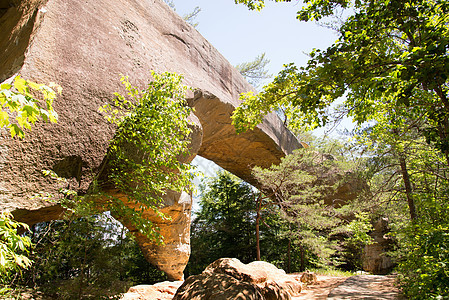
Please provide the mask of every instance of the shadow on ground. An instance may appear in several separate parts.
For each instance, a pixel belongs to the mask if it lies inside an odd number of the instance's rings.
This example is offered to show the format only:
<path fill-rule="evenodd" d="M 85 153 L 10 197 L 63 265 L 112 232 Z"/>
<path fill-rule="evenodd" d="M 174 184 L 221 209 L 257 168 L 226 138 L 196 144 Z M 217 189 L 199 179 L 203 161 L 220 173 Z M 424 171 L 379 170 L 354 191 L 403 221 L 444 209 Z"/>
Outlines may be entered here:
<path fill-rule="evenodd" d="M 356 299 L 366 299 L 389 300 L 393 300 L 406 299 L 401 296 L 399 289 L 395 286 L 396 278 L 395 276 L 365 275 L 358 275 L 347 278 L 343 283 L 332 289 L 327 298 L 332 300 L 349 299 L 353 300 Z"/>

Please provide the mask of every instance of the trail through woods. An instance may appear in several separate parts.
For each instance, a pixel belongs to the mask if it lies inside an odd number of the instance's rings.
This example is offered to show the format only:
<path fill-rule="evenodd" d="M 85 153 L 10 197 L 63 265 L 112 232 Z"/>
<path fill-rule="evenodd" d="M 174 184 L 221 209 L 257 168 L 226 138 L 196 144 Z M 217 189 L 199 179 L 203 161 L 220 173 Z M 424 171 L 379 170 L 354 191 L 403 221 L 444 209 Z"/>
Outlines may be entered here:
<path fill-rule="evenodd" d="M 291 298 L 294 300 L 300 300 L 311 299 L 320 300 L 329 299 L 333 300 L 348 299 L 367 299 L 390 300 L 406 299 L 400 295 L 400 291 L 395 284 L 396 276 L 365 275 L 356 275 L 358 276 L 346 277 L 318 276 L 318 283 L 314 285 L 310 285 L 303 290 L 300 296 Z"/>

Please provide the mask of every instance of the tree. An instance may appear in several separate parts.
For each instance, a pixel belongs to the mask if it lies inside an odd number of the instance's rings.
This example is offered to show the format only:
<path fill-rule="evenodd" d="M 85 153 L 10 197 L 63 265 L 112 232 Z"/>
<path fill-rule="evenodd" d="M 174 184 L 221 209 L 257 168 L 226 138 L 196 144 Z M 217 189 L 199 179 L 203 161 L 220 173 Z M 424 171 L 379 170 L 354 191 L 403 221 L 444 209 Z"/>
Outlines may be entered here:
<path fill-rule="evenodd" d="M 65 220 L 57 220 L 35 224 L 27 234 L 27 238 L 31 238 L 34 245 L 31 252 L 30 257 L 34 262 L 31 268 L 24 272 L 22 279 L 17 279 L 13 288 L 18 290 L 22 287 L 28 287 L 39 291 L 49 298 L 66 299 L 76 299 L 114 297 L 124 292 L 131 286 L 138 284 L 151 284 L 161 281 L 166 280 L 166 276 L 146 261 L 131 233 L 108 213 L 79 218 L 73 215 Z"/>
<path fill-rule="evenodd" d="M 233 119 L 238 131 L 245 130 L 260 122 L 264 114 L 278 107 L 284 107 L 291 126 L 303 126 L 311 128 L 324 125 L 331 120 L 330 105 L 343 96 L 347 97 L 337 111 L 339 117 L 349 115 L 360 127 L 369 122 L 374 123 L 377 127 L 388 125 L 392 136 L 402 135 L 408 127 L 398 123 L 404 118 L 408 120 L 423 120 L 424 127 L 421 134 L 443 154 L 449 164 L 448 136 L 449 132 L 449 103 L 447 99 L 448 85 L 446 74 L 449 69 L 449 60 L 448 56 L 449 40 L 448 15 L 449 5 L 444 1 L 422 0 L 398 1 L 310 1 L 298 12 L 298 19 L 305 21 L 316 20 L 334 14 L 336 7 L 345 8 L 352 7 L 354 13 L 339 27 L 339 40 L 325 51 L 315 50 L 310 53 L 311 58 L 306 67 L 298 68 L 292 64 L 288 65 L 263 92 L 256 96 L 247 94 L 243 105 L 236 110 Z M 416 218 L 407 165 L 400 147 L 392 145 L 396 150 L 396 156 L 399 161 L 412 220 Z M 247 4 L 251 8 L 260 8 L 264 1 L 236 1 Z M 379 111 L 388 117 L 379 122 Z"/>
<path fill-rule="evenodd" d="M 347 97 L 339 112 L 351 116 L 359 125 L 372 120 L 372 114 L 377 111 L 379 105 L 390 103 L 395 107 L 413 108 L 417 110 L 416 115 L 426 119 L 427 128 L 425 134 L 429 141 L 433 143 L 448 157 L 448 149 L 447 144 L 449 103 L 447 99 L 448 85 L 446 75 L 449 68 L 449 60 L 447 56 L 449 30 L 448 25 L 448 2 L 441 0 L 342 1 L 332 0 L 325 1 L 309 0 L 298 13 L 298 19 L 305 21 L 317 20 L 333 14 L 337 8 L 351 8 L 354 12 L 339 29 L 339 38 L 336 43 L 324 51 L 316 49 L 310 53 L 311 58 L 306 67 L 298 68 L 292 64 L 287 65 L 258 97 L 250 94 L 245 97 L 245 103 L 234 113 L 234 121 L 239 132 L 252 127 L 260 121 L 264 114 L 280 106 L 285 107 L 292 125 L 301 125 L 313 128 L 328 123 L 331 119 L 327 109 L 332 103 L 344 95 Z M 264 0 L 243 0 L 236 3 L 244 3 L 253 9 L 259 9 L 263 6 Z"/>
<path fill-rule="evenodd" d="M 260 259 L 290 270 L 299 270 L 299 259 L 297 255 L 288 256 L 289 244 L 288 224 L 282 217 L 278 205 L 269 205 L 259 210 L 258 200 L 265 198 L 253 187 L 227 172 L 218 172 L 216 177 L 211 178 L 201 185 L 200 209 L 192 223 L 191 232 L 191 240 L 192 254 L 186 269 L 189 274 L 197 274 L 203 271 L 205 267 L 217 259 L 224 257 L 235 257 L 246 263 L 259 259 L 256 252 L 259 252 Z M 256 222 L 259 222 L 259 233 L 256 233 Z M 259 235 L 259 251 L 256 244 L 257 235 Z M 293 251 L 294 247 L 290 243 L 291 253 L 298 251 Z"/>
<path fill-rule="evenodd" d="M 183 18 L 186 22 L 195 28 L 199 25 L 199 23 L 195 21 L 201 11 L 201 8 L 197 6 L 193 9 L 193 11 L 184 15 Z"/>
<path fill-rule="evenodd" d="M 51 82 L 49 86 L 28 81 L 17 75 L 13 80 L 13 84 L 5 82 L 0 85 L 0 128 L 6 127 L 9 129 L 12 139 L 16 136 L 23 138 L 25 134 L 23 129 L 31 129 L 31 125 L 41 119 L 45 121 L 53 122 L 57 122 L 57 114 L 53 109 L 52 105 L 57 93 L 61 92 L 62 88 Z M 26 269 L 30 267 L 32 262 L 26 255 L 31 244 L 30 238 L 21 236 L 18 232 L 18 228 L 29 229 L 26 224 L 15 221 L 11 213 L 3 211 L 0 215 L 0 272 L 2 275 L 0 279 L 0 284 L 4 285 L 8 285 L 13 274 L 21 273 L 21 269 Z M 8 292 L 8 287 L 0 288 L 0 296 Z M 15 116 L 12 122 L 10 118 L 11 115 Z M 58 89 L 56 93 L 52 88 Z M 43 102 L 45 105 L 43 109 Z"/>
<path fill-rule="evenodd" d="M 433 250 L 441 245 L 434 237 L 444 232 L 448 222 L 437 211 L 447 216 L 447 180 L 449 161 L 449 104 L 448 100 L 449 84 L 447 75 L 449 68 L 449 2 L 441 0 L 390 0 L 368 1 L 310 0 L 298 13 L 298 19 L 305 21 L 316 20 L 333 15 L 337 9 L 351 9 L 352 13 L 338 29 L 339 39 L 325 51 L 314 50 L 306 67 L 298 68 L 292 64 L 288 65 L 259 96 L 247 95 L 245 104 L 235 112 L 234 119 L 239 131 L 251 128 L 267 112 L 279 106 L 285 107 L 292 126 L 304 125 L 310 128 L 321 126 L 331 121 L 335 115 L 352 117 L 358 126 L 357 133 L 369 153 L 374 155 L 370 161 L 376 163 L 377 175 L 387 180 L 378 186 L 390 190 L 381 196 L 385 202 L 390 203 L 394 200 L 404 200 L 407 204 L 410 223 L 398 212 L 403 206 L 396 202 L 391 216 L 395 217 L 395 235 L 401 247 L 399 261 L 404 278 L 403 287 L 409 297 L 420 299 L 447 296 L 447 277 L 439 266 L 446 265 L 446 255 L 437 256 Z M 264 0 L 244 0 L 235 2 L 247 4 L 251 9 L 259 9 L 263 6 Z M 344 96 L 343 104 L 333 111 L 329 108 L 335 101 Z M 374 180 L 380 183 L 380 179 L 374 175 Z"/>
<path fill-rule="evenodd" d="M 245 77 L 249 83 L 256 87 L 260 86 L 259 85 L 261 80 L 267 79 L 271 77 L 271 76 L 265 68 L 270 61 L 265 56 L 265 52 L 256 57 L 253 61 L 242 63 L 235 66 L 238 71 Z"/>
<path fill-rule="evenodd" d="M 253 169 L 253 175 L 257 180 L 262 191 L 271 198 L 281 209 L 283 218 L 288 222 L 288 232 L 290 240 L 299 248 L 301 262 L 300 266 L 301 270 L 305 270 L 306 260 L 305 255 L 306 251 L 313 257 L 318 257 L 317 264 L 328 263 L 335 252 L 337 244 L 332 240 L 333 232 L 344 232 L 340 225 L 344 225 L 344 217 L 351 214 L 342 203 L 333 201 L 332 194 L 345 179 L 336 179 L 341 177 L 341 170 L 333 159 L 326 155 L 309 148 L 296 150 L 293 154 L 285 156 L 279 165 L 274 165 L 266 169 L 257 167 Z"/>
<path fill-rule="evenodd" d="M 11 278 L 14 273 L 20 273 L 22 269 L 30 268 L 32 261 L 25 255 L 30 251 L 28 250 L 31 245 L 31 241 L 29 237 L 22 236 L 18 234 L 17 230 L 21 227 L 28 229 L 27 225 L 22 223 L 16 222 L 13 218 L 12 214 L 7 212 L 2 212 L 0 215 L 0 274 L 3 274 L 0 278 L 0 284 L 4 285 L 8 285 Z M 8 290 L 5 288 L 0 288 L 0 295 L 1 295 Z"/>
<path fill-rule="evenodd" d="M 411 299 L 430 299 L 447 296 L 449 289 L 448 284 L 449 278 L 443 270 L 449 259 L 443 245 L 449 222 L 447 218 L 449 207 L 447 201 L 447 195 L 449 187 L 448 169 L 444 155 L 433 146 L 426 143 L 425 138 L 419 135 L 420 127 L 409 127 L 407 135 L 397 135 L 390 137 L 390 143 L 396 147 L 377 142 L 371 136 L 379 136 L 379 128 L 375 128 L 372 132 L 367 132 L 364 137 L 371 145 L 366 153 L 369 157 L 367 171 L 373 172 L 371 182 L 372 190 L 376 192 L 377 203 L 383 215 L 389 218 L 392 229 L 392 236 L 399 247 L 396 256 L 402 278 L 401 283 L 404 293 Z M 404 206 L 411 197 L 414 204 L 416 216 L 411 223 L 407 217 L 411 213 L 404 210 Z M 408 189 L 401 183 L 404 164 L 407 168 L 409 185 Z M 402 156 L 401 160 L 397 160 L 398 147 Z M 397 141 L 391 141 L 395 137 Z"/>
<path fill-rule="evenodd" d="M 201 209 L 196 215 L 192 223 L 192 233 L 191 238 L 192 252 L 191 259 L 187 268 L 190 273 L 199 273 L 203 271 L 206 266 L 219 258 L 226 257 L 234 257 L 239 259 L 245 263 L 249 263 L 255 259 L 255 228 L 254 224 L 256 205 L 255 199 L 256 191 L 233 175 L 225 171 L 221 171 L 214 177 L 210 179 L 207 183 L 200 186 L 201 193 L 200 204 Z"/>
<path fill-rule="evenodd" d="M 193 11 L 192 12 L 185 14 L 182 18 L 189 24 L 195 28 L 200 24 L 197 22 L 195 22 L 195 20 L 201 11 L 201 8 L 197 6 L 193 9 Z M 175 11 L 176 11 L 176 6 L 173 0 L 164 0 L 165 3 L 171 8 Z"/>
<path fill-rule="evenodd" d="M 357 223 L 347 227 L 348 221 L 354 210 L 331 197 L 334 190 L 338 190 L 341 185 L 348 184 L 348 179 L 353 179 L 355 172 L 348 172 L 349 165 L 336 160 L 333 156 L 320 153 L 312 148 L 298 150 L 293 155 L 285 156 L 279 165 L 274 165 L 266 169 L 254 168 L 252 173 L 260 188 L 260 192 L 226 172 L 221 172 L 201 186 L 200 209 L 192 223 L 191 236 L 192 254 L 187 270 L 191 275 L 201 272 L 208 264 L 221 257 L 236 257 L 247 263 L 256 259 L 270 262 L 291 272 L 303 270 L 307 267 L 315 267 L 336 263 L 345 259 L 335 253 L 335 249 L 344 249 L 345 243 L 339 241 L 348 237 L 355 241 L 361 234 Z M 353 200 L 352 206 L 361 209 Z M 332 145 L 326 144 L 326 148 L 336 148 Z M 354 185 L 358 180 L 349 182 Z M 359 255 L 354 258 L 359 259 Z"/>
<path fill-rule="evenodd" d="M 188 118 L 192 110 L 186 103 L 185 96 L 187 87 L 181 84 L 182 76 L 172 73 L 159 74 L 152 72 L 153 81 L 149 83 L 146 89 L 141 91 L 137 88 L 131 85 L 127 78 L 123 76 L 122 81 L 128 93 L 128 98 L 117 93 L 114 101 L 100 108 L 100 112 L 108 112 L 107 119 L 118 126 L 116 133 L 110 144 L 106 160 L 107 178 L 98 178 L 98 184 L 114 188 L 126 196 L 126 200 L 100 193 L 100 197 L 106 197 L 102 209 L 111 212 L 118 218 L 130 223 L 141 232 L 156 242 L 162 242 L 162 237 L 153 223 L 142 216 L 145 211 L 152 209 L 162 218 L 166 217 L 159 210 L 160 206 L 164 203 L 163 196 L 169 191 L 181 192 L 190 190 L 192 176 L 190 164 L 182 161 L 184 157 L 188 156 L 189 136 L 192 131 Z M 94 207 L 99 205 L 95 202 Z"/>

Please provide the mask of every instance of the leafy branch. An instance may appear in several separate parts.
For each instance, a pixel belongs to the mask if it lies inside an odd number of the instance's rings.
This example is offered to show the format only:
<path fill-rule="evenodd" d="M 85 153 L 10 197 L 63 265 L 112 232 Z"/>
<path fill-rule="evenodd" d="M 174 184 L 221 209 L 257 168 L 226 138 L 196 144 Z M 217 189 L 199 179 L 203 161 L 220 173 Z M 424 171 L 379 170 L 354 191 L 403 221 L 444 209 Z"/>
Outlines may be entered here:
<path fill-rule="evenodd" d="M 24 137 L 24 129 L 31 130 L 31 126 L 41 118 L 46 122 L 56 123 L 58 116 L 53 107 L 53 102 L 57 95 L 61 93 L 62 88 L 54 83 L 50 83 L 49 85 L 39 84 L 24 79 L 19 76 L 15 76 L 13 83 L 2 83 L 0 87 L 0 128 L 5 127 L 9 128 L 12 137 L 17 135 L 20 139 Z M 13 115 L 13 120 L 10 119 Z"/>

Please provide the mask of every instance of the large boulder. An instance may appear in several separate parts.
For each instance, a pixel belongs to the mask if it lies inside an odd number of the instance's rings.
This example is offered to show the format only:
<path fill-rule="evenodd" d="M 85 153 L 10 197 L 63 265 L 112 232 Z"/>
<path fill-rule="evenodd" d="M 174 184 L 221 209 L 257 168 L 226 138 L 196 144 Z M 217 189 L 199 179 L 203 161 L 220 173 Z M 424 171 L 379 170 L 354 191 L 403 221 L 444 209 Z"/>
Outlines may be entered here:
<path fill-rule="evenodd" d="M 269 166 L 294 149 L 300 147 L 299 143 L 274 114 L 269 115 L 258 128 L 243 135 L 235 134 L 229 116 L 239 103 L 239 94 L 253 89 L 218 51 L 192 27 L 186 23 L 161 0 L 136 1 L 132 0 L 7 0 L 0 3 L 0 82 L 18 74 L 27 79 L 41 83 L 55 82 L 63 87 L 63 93 L 53 105 L 60 117 L 57 124 L 37 123 L 23 140 L 11 139 L 7 130 L 0 130 L 0 210 L 13 211 L 17 219 L 31 224 L 60 217 L 63 211 L 57 203 L 59 187 L 70 188 L 82 194 L 88 190 L 94 177 L 102 170 L 109 142 L 114 135 L 115 127 L 107 123 L 98 108 L 114 98 L 114 92 L 125 92 L 120 80 L 120 74 L 129 75 L 133 85 L 144 88 L 149 80 L 149 70 L 176 72 L 184 75 L 184 83 L 199 90 L 189 101 L 197 110 L 197 135 L 192 137 L 192 158 L 197 152 L 251 182 L 249 169 L 255 165 Z M 165 246 L 156 245 L 136 232 L 137 239 L 148 260 L 166 272 L 171 279 L 181 279 L 190 252 L 189 236 L 191 200 L 188 195 L 168 194 L 163 211 L 172 217 L 171 223 L 158 219 L 151 210 L 145 216 L 160 226 L 165 239 Z M 69 181 L 63 186 L 50 178 L 42 176 L 42 170 L 52 170 Z M 120 191 L 106 190 L 109 194 L 120 195 Z"/>
<path fill-rule="evenodd" d="M 238 259 L 232 258 L 222 258 L 212 263 L 199 275 L 190 276 L 179 288 L 174 296 L 173 300 L 212 299 L 233 299 L 276 300 L 288 299 L 299 294 L 301 290 L 301 283 L 299 276 L 290 275 L 286 275 L 284 271 L 277 268 L 273 265 L 268 263 L 259 261 L 248 264 L 241 263 Z"/>

